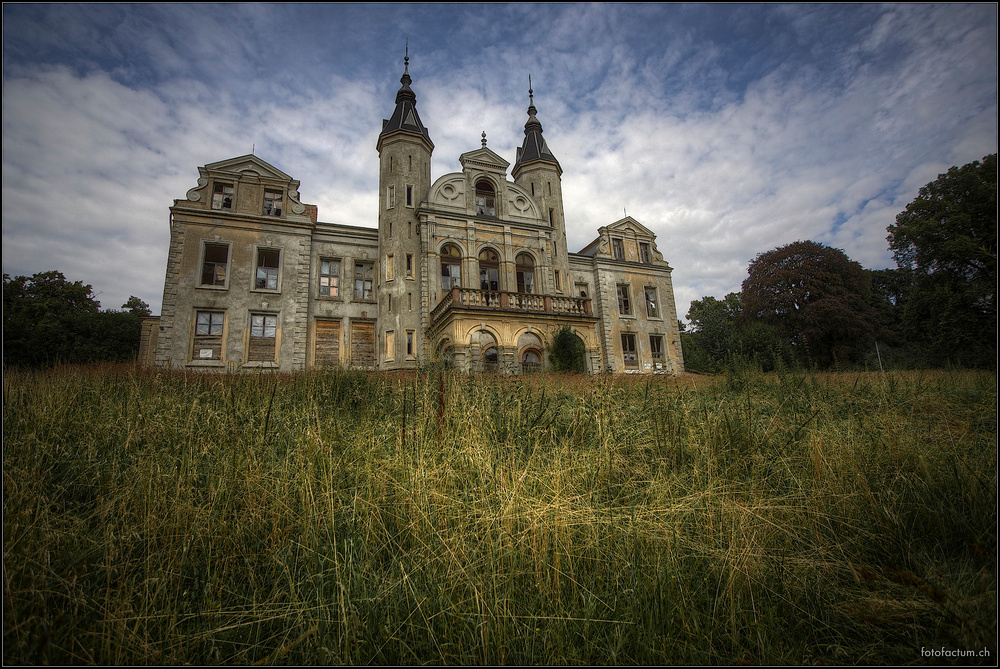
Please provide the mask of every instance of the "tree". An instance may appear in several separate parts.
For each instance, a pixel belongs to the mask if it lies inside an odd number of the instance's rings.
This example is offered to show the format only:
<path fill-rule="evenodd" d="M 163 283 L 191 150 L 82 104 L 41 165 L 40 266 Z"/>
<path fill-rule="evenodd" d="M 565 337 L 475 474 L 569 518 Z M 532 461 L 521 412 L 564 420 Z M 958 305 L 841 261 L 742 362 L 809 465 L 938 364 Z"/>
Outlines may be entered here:
<path fill-rule="evenodd" d="M 900 269 L 913 274 L 903 309 L 902 330 L 907 339 L 918 344 L 933 364 L 950 361 L 962 364 L 996 365 L 997 209 L 997 154 L 992 154 L 959 168 L 954 166 L 920 189 L 918 195 L 887 229 L 889 246 Z"/>
<path fill-rule="evenodd" d="M 843 251 L 810 241 L 798 241 L 758 255 L 748 266 L 748 277 L 742 284 L 743 321 L 745 325 L 756 322 L 774 327 L 778 334 L 795 349 L 802 361 L 822 367 L 859 360 L 876 326 L 877 316 L 871 304 L 871 290 L 869 277 L 859 263 L 852 261 Z"/>
<path fill-rule="evenodd" d="M 549 348 L 549 356 L 553 371 L 562 372 L 586 372 L 586 347 L 584 342 L 579 336 L 575 334 L 570 326 L 564 325 L 554 333 Z"/>
<path fill-rule="evenodd" d="M 132 313 L 110 311 L 101 313 L 99 300 L 94 299 L 92 287 L 79 281 L 69 282 L 60 271 L 39 272 L 30 277 L 3 275 L 3 305 L 4 365 L 33 366 L 46 365 L 59 362 L 82 363 L 100 360 L 134 360 L 138 350 L 141 326 L 138 310 L 144 303 L 134 303 Z"/>
<path fill-rule="evenodd" d="M 122 308 L 130 313 L 141 317 L 151 315 L 151 310 L 148 304 L 139 298 L 133 295 L 122 306 Z"/>

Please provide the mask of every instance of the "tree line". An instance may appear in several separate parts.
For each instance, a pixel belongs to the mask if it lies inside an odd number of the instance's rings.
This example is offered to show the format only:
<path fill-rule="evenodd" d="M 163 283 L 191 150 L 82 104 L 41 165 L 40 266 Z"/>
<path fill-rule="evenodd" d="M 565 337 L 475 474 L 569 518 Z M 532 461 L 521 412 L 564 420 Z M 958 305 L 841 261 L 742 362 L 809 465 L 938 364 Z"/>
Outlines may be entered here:
<path fill-rule="evenodd" d="M 47 271 L 28 276 L 3 275 L 3 366 L 45 366 L 61 363 L 88 363 L 102 361 L 132 361 L 137 358 L 141 332 L 141 317 L 150 315 L 149 305 L 132 295 L 120 310 L 101 310 L 99 301 L 95 299 L 91 285 L 67 280 L 60 271 Z"/>
<path fill-rule="evenodd" d="M 897 268 L 868 271 L 840 250 L 812 241 L 798 241 L 757 255 L 750 263 L 740 290 L 719 299 L 711 295 L 692 302 L 681 335 L 686 367 L 692 371 L 716 372 L 738 363 L 752 363 L 766 370 L 782 365 L 824 369 L 862 366 L 907 368 L 948 366 L 996 368 L 997 356 L 997 154 L 991 154 L 978 161 L 952 168 L 925 187 L 887 229 L 887 240 Z"/>

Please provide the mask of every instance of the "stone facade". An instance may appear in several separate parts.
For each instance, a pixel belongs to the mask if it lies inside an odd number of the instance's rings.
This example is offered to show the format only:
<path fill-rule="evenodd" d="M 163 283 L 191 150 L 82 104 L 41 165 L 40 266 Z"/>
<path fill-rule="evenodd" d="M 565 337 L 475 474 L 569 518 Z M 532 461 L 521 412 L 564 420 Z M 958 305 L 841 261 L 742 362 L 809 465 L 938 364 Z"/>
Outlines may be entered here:
<path fill-rule="evenodd" d="M 547 146 L 531 99 L 523 144 L 508 178 L 509 163 L 485 145 L 460 156 L 461 171 L 430 180 L 433 143 L 418 113 L 406 67 L 391 119 L 385 120 L 376 147 L 380 161 L 378 228 L 337 225 L 318 221 L 317 208 L 299 201 L 299 182 L 252 154 L 200 167 L 198 183 L 170 208 L 171 232 L 161 317 L 147 319 L 140 360 L 177 368 L 216 370 L 257 369 L 296 370 L 337 366 L 401 370 L 439 361 L 461 370 L 515 373 L 546 367 L 549 338 L 565 325 L 583 340 L 590 372 L 676 373 L 684 369 L 669 266 L 657 248 L 654 234 L 630 216 L 599 229 L 599 237 L 577 254 L 567 250 L 560 165 Z"/>

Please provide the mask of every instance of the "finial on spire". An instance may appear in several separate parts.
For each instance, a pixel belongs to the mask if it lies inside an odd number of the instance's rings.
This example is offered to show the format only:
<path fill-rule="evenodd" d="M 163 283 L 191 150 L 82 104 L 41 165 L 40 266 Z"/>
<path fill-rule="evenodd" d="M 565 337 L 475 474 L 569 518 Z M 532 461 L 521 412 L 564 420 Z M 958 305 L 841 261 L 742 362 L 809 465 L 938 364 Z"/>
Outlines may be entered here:
<path fill-rule="evenodd" d="M 533 93 L 531 81 L 531 76 L 529 73 L 529 106 L 533 106 Z"/>
<path fill-rule="evenodd" d="M 484 130 L 482 133 L 482 147 L 486 149 L 487 143 L 486 134 Z"/>
<path fill-rule="evenodd" d="M 408 37 L 405 42 L 404 63 L 404 74 L 408 74 Z"/>

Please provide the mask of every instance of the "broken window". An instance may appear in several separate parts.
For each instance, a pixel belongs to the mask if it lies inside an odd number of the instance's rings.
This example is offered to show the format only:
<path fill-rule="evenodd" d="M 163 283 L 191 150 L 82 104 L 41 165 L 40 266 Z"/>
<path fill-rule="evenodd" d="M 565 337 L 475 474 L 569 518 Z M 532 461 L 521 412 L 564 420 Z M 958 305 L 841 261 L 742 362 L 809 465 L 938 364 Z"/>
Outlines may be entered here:
<path fill-rule="evenodd" d="M 408 358 L 414 357 L 415 353 L 415 338 L 414 340 L 415 332 L 412 330 L 406 330 L 406 354 Z"/>
<path fill-rule="evenodd" d="M 652 286 L 645 286 L 644 291 L 647 315 L 648 318 L 659 318 L 659 313 L 657 304 L 658 300 L 657 299 L 656 288 Z"/>
<path fill-rule="evenodd" d="M 339 297 L 339 286 L 340 260 L 336 259 L 322 258 L 320 265 L 320 281 L 319 292 L 321 297 Z"/>
<path fill-rule="evenodd" d="M 204 247 L 201 286 L 226 286 L 227 273 L 229 254 L 229 244 L 205 243 Z"/>
<path fill-rule="evenodd" d="M 373 262 L 360 261 L 355 263 L 355 282 L 354 299 L 361 301 L 373 301 L 373 286 L 374 266 Z"/>
<path fill-rule="evenodd" d="M 442 248 L 441 253 L 441 288 L 446 291 L 451 289 L 452 287 L 461 285 L 461 253 L 457 247 L 449 244 Z"/>
<path fill-rule="evenodd" d="M 647 243 L 639 243 L 640 259 L 641 263 L 650 264 L 651 260 L 650 245 Z"/>
<path fill-rule="evenodd" d="M 257 254 L 257 264 L 255 286 L 256 289 L 265 290 L 278 290 L 278 273 L 280 252 L 276 249 L 258 249 Z"/>
<path fill-rule="evenodd" d="M 624 364 L 626 369 L 638 368 L 638 360 L 637 356 L 635 335 L 631 333 L 621 333 L 621 339 Z"/>
<path fill-rule="evenodd" d="M 485 249 L 479 253 L 480 289 L 486 291 L 499 291 L 499 269 L 500 257 L 498 253 L 492 249 Z"/>
<path fill-rule="evenodd" d="M 268 216 L 281 217 L 282 213 L 282 201 L 283 193 L 279 190 L 265 189 L 264 193 L 263 208 L 263 215 Z"/>
<path fill-rule="evenodd" d="M 475 192 L 476 215 L 496 216 L 495 197 L 495 191 L 491 183 L 485 180 L 481 180 L 476 183 Z"/>
<path fill-rule="evenodd" d="M 630 315 L 632 314 L 629 290 L 629 285 L 625 284 L 619 284 L 617 287 L 617 291 L 619 310 L 620 315 Z"/>
<path fill-rule="evenodd" d="M 663 339 L 662 335 L 649 335 L 651 356 L 654 361 L 659 362 L 663 362 L 664 358 L 663 349 Z"/>
<path fill-rule="evenodd" d="M 516 256 L 515 262 L 517 282 L 517 289 L 519 293 L 524 293 L 531 294 L 535 293 L 534 278 L 534 260 L 528 253 L 521 253 Z"/>
<path fill-rule="evenodd" d="M 215 360 L 221 360 L 223 334 L 225 318 L 224 312 L 200 311 L 196 313 L 195 333 L 192 359 Z"/>
<path fill-rule="evenodd" d="M 221 183 L 217 182 L 214 186 L 212 205 L 212 209 L 219 210 L 232 210 L 234 191 L 234 185 L 230 183 Z"/>

